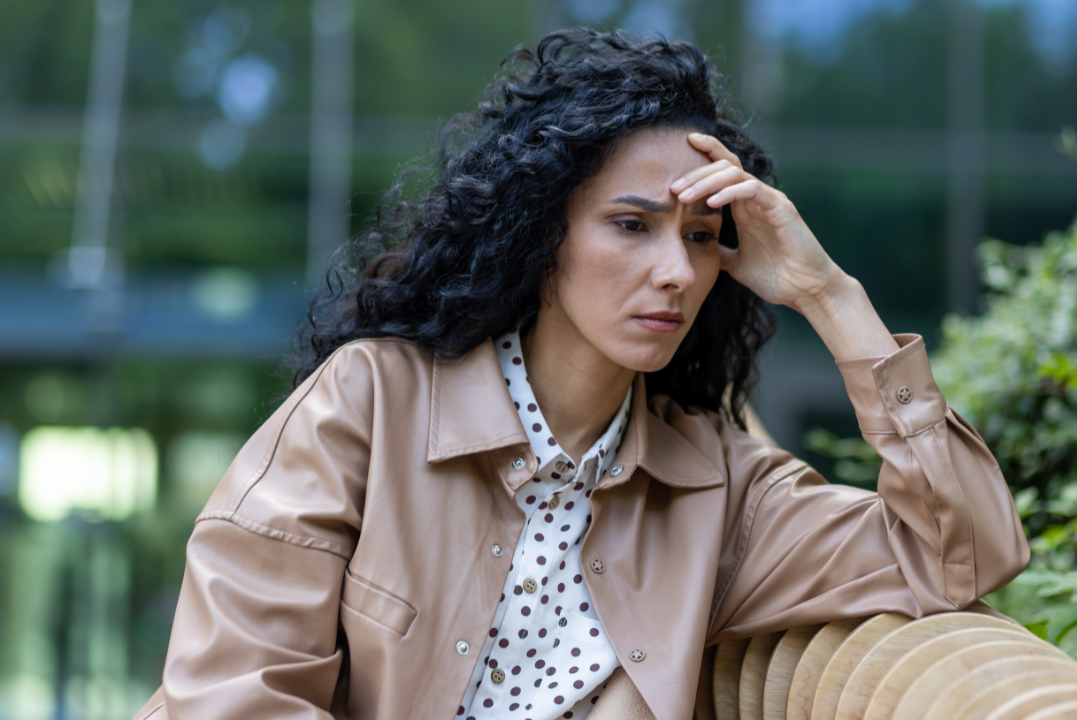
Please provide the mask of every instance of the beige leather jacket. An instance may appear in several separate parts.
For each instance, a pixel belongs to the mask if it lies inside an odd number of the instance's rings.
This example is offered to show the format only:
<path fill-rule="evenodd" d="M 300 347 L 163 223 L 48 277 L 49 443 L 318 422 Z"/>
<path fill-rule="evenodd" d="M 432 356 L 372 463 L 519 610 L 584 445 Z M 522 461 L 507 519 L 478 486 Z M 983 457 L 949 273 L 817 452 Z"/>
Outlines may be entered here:
<path fill-rule="evenodd" d="M 245 445 L 201 514 L 193 531 L 161 689 L 138 717 L 189 719 L 339 718 L 392 720 L 454 717 L 494 614 L 524 518 L 512 497 L 537 466 L 506 387 L 490 340 L 458 362 L 437 361 L 413 343 L 384 339 L 356 341 L 341 348 L 285 402 Z M 604 477 L 591 497 L 593 521 L 579 549 L 593 605 L 628 675 L 658 720 L 691 718 L 704 647 L 725 640 L 843 617 L 897 611 L 914 617 L 961 607 L 1014 578 L 1030 557 L 1018 517 L 998 466 L 975 430 L 947 406 L 932 377 L 923 342 L 917 335 L 897 335 L 900 350 L 887 357 L 838 362 L 865 437 L 884 458 L 876 493 L 827 484 L 815 471 L 786 452 L 740 431 L 714 413 L 680 407 L 662 395 L 648 402 L 642 374 L 636 379 L 631 419 L 615 461 L 624 471 Z"/>

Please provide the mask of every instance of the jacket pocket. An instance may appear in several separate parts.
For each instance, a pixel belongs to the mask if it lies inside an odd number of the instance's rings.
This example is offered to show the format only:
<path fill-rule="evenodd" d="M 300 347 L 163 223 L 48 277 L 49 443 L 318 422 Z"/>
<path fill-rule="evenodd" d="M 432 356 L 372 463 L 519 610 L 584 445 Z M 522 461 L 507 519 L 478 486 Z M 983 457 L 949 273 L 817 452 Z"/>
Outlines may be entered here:
<path fill-rule="evenodd" d="M 402 636 L 406 634 L 417 613 L 416 609 L 408 602 L 371 582 L 354 574 L 348 568 L 346 572 L 342 598 L 342 603 L 344 607 Z"/>

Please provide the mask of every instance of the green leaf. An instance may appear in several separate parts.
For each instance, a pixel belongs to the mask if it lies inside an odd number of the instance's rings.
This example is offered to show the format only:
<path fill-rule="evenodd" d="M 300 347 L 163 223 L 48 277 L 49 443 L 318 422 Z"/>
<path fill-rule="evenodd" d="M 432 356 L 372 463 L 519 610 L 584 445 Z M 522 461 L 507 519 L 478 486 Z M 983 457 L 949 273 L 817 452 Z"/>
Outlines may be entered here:
<path fill-rule="evenodd" d="M 1028 623 L 1024 625 L 1025 628 L 1042 640 L 1047 640 L 1048 635 L 1046 621 L 1040 621 L 1038 622 Z"/>
<path fill-rule="evenodd" d="M 1077 363 L 1067 355 L 1060 352 L 1054 352 L 1047 361 L 1039 366 L 1037 373 L 1037 378 L 1048 378 L 1061 385 L 1072 385 L 1077 384 Z"/>

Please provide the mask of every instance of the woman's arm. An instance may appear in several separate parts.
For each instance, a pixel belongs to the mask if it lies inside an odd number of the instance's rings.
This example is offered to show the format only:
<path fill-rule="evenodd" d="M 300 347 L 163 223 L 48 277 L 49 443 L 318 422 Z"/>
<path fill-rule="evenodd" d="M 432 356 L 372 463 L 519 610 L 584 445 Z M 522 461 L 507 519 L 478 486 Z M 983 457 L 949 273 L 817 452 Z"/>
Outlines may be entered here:
<path fill-rule="evenodd" d="M 693 133 L 687 140 L 714 161 L 674 183 L 671 189 L 687 204 L 705 197 L 712 208 L 730 204 L 739 240 L 738 248 L 721 247 L 722 267 L 763 299 L 793 308 L 805 316 L 833 354 L 844 377 L 863 435 L 883 459 L 877 494 L 828 484 L 809 467 L 770 445 L 771 463 L 748 482 L 748 492 L 731 496 L 728 540 L 711 640 L 743 636 L 843 617 L 894 610 L 915 616 L 964 606 L 1008 581 L 1028 563 L 1028 548 L 1008 488 L 992 455 L 974 429 L 947 405 L 934 381 L 922 339 L 915 335 L 891 336 L 861 286 L 833 262 L 785 195 L 746 173 L 737 158 L 715 138 Z M 758 458 L 759 443 L 742 438 L 729 452 L 734 473 L 737 453 Z"/>
<path fill-rule="evenodd" d="M 778 449 L 740 433 L 730 432 L 730 464 L 765 451 L 772 457 L 729 505 L 727 545 L 723 555 L 717 612 L 711 623 L 711 643 L 834 619 L 895 611 L 914 617 L 963 607 L 1012 579 L 1029 561 L 1028 547 L 1008 488 L 994 459 L 975 430 L 946 404 L 932 377 L 922 338 L 914 335 L 896 335 L 899 350 L 887 356 L 838 361 L 863 434 L 883 459 L 876 493 L 828 483 L 810 467 Z"/>
<path fill-rule="evenodd" d="M 328 718 L 343 659 L 337 640 L 342 582 L 362 523 L 373 399 L 371 379 L 355 346 L 345 346 L 303 384 L 244 446 L 198 519 L 187 549 L 187 563 L 162 682 L 170 718 Z"/>

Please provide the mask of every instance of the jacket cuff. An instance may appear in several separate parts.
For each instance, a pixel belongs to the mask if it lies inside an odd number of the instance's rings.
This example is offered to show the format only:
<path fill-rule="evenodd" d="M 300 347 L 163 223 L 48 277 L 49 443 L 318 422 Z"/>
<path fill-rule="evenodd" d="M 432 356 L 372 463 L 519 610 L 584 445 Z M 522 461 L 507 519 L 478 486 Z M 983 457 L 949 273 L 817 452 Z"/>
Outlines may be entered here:
<path fill-rule="evenodd" d="M 900 349 L 889 355 L 835 361 L 842 374 L 862 432 L 867 433 L 897 433 L 902 437 L 914 435 L 938 423 L 945 416 L 947 405 L 933 377 L 923 339 L 919 334 L 893 334 Z"/>

